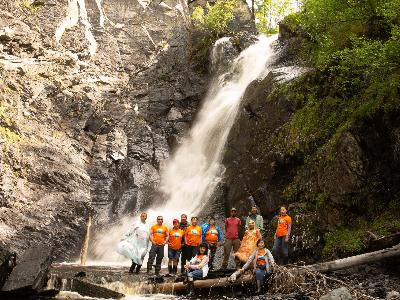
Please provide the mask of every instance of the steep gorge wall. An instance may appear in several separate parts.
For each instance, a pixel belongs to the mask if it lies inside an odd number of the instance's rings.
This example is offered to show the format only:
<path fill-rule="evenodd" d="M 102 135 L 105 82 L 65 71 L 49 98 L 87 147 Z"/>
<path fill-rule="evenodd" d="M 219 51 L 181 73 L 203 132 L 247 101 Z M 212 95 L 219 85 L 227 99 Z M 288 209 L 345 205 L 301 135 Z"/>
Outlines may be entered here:
<path fill-rule="evenodd" d="M 95 227 L 117 222 L 121 216 L 128 213 L 133 214 L 137 209 L 162 200 L 157 190 L 160 179 L 159 170 L 190 126 L 207 87 L 208 74 L 194 60 L 193 35 L 187 3 L 181 0 L 149 1 L 126 0 L 0 1 L 0 177 L 0 244 L 19 253 L 30 246 L 42 243 L 55 245 L 59 259 L 76 258 L 81 246 L 88 216 L 92 214 Z M 231 24 L 232 30 L 254 31 L 248 8 L 243 1 L 239 0 L 235 19 Z"/>
<path fill-rule="evenodd" d="M 66 30 L 58 44 L 55 39 L 55 31 L 67 15 L 68 1 L 0 1 L 0 23 L 1 121 L 0 127 L 1 169 L 0 238 L 3 245 L 17 252 L 37 243 L 52 243 L 56 245 L 59 257 L 67 258 L 75 255 L 80 249 L 89 211 L 94 214 L 96 223 L 106 224 L 115 220 L 122 214 L 133 211 L 138 204 L 153 200 L 159 179 L 158 168 L 168 156 L 172 146 L 188 128 L 206 85 L 205 75 L 193 69 L 190 60 L 190 37 L 187 6 L 184 1 L 166 1 L 159 4 L 126 0 L 103 1 L 105 21 L 104 27 L 100 26 L 101 11 L 95 1 L 86 1 L 87 14 L 97 46 L 97 52 L 91 56 L 88 50 L 90 45 L 82 17 L 77 26 Z"/>

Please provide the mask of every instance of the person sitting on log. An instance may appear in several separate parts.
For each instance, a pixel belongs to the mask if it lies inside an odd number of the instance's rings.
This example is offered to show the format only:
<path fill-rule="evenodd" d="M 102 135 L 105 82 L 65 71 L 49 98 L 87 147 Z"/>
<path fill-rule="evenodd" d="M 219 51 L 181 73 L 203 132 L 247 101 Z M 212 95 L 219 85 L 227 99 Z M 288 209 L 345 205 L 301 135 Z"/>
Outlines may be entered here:
<path fill-rule="evenodd" d="M 240 270 L 241 273 L 250 268 L 253 267 L 255 274 L 257 286 L 257 294 L 260 294 L 264 285 L 269 277 L 272 273 L 275 262 L 273 257 L 271 253 L 265 246 L 265 242 L 260 238 L 257 242 L 257 250 L 255 250 L 246 263 Z"/>
<path fill-rule="evenodd" d="M 217 226 L 216 225 L 215 219 L 214 217 L 210 217 L 208 223 L 204 223 L 202 226 L 202 242 L 207 244 L 209 249 L 209 262 L 208 264 L 211 271 L 213 268 L 213 263 L 216 251 L 219 246 L 222 239 L 222 233 L 221 229 Z"/>
<path fill-rule="evenodd" d="M 181 251 L 184 233 L 184 231 L 183 230 L 179 228 L 179 220 L 175 219 L 173 221 L 173 228 L 169 231 L 168 254 L 169 261 L 168 264 L 168 268 L 169 274 L 176 275 L 177 273 L 177 267 Z"/>
<path fill-rule="evenodd" d="M 283 263 L 285 266 L 288 262 L 288 245 L 292 227 L 292 221 L 291 217 L 287 215 L 287 211 L 285 207 L 280 207 L 280 214 L 278 218 L 278 222 L 276 231 L 274 237 L 274 243 L 272 251 L 274 258 L 277 259 L 279 250 L 282 250 L 283 254 Z"/>
<path fill-rule="evenodd" d="M 163 217 L 158 215 L 157 220 L 157 224 L 153 225 L 150 230 L 150 240 L 152 244 L 151 247 L 147 264 L 147 274 L 149 274 L 152 268 L 152 264 L 156 258 L 155 273 L 158 277 L 161 269 L 161 263 L 164 256 L 164 245 L 168 242 L 169 238 L 169 232 L 167 227 L 163 223 Z"/>
<path fill-rule="evenodd" d="M 245 232 L 244 236 L 241 242 L 239 250 L 234 254 L 236 259 L 238 259 L 242 264 L 246 263 L 251 254 L 257 249 L 257 241 L 261 239 L 262 237 L 260 230 L 256 228 L 256 224 L 254 220 L 249 220 L 248 224 L 248 228 Z"/>
<path fill-rule="evenodd" d="M 207 254 L 208 252 L 208 246 L 206 243 L 202 243 L 199 248 L 197 255 L 193 257 L 185 267 L 187 274 L 188 289 L 189 293 L 188 296 L 194 296 L 194 285 L 193 283 L 194 279 L 201 279 L 206 277 L 208 273 L 209 269 L 208 264 L 209 258 Z"/>

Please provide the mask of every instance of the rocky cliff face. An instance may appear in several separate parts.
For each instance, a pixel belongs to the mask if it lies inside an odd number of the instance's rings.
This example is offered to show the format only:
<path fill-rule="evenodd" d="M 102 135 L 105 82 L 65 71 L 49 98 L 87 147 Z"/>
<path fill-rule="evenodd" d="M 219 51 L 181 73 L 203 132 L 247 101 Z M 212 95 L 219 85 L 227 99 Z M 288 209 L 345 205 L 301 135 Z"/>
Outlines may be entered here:
<path fill-rule="evenodd" d="M 254 82 L 248 89 L 242 103 L 242 110 L 230 135 L 224 161 L 226 168 L 225 182 L 220 189 L 225 192 L 220 197 L 226 202 L 226 208 L 233 206 L 240 208 L 240 215 L 246 215 L 251 204 L 255 202 L 260 208 L 266 219 L 268 241 L 271 246 L 275 225 L 273 217 L 281 205 L 288 206 L 294 221 L 291 251 L 290 255 L 312 260 L 321 259 L 321 254 L 340 255 L 343 248 L 350 253 L 362 251 L 371 237 L 367 231 L 374 232 L 377 236 L 388 235 L 397 231 L 396 219 L 399 190 L 397 183 L 399 179 L 399 114 L 382 112 L 359 121 L 341 133 L 334 142 L 326 144 L 315 151 L 300 151 L 282 146 L 302 143 L 300 135 L 293 140 L 297 133 L 293 131 L 292 136 L 283 135 L 295 113 L 302 109 L 301 98 L 307 96 L 306 92 L 298 93 L 300 85 L 316 87 L 321 96 L 332 93 L 333 88 L 319 80 L 324 76 L 312 70 L 303 69 L 303 75 L 296 86 L 289 86 L 293 81 L 282 80 L 282 73 L 299 73 L 291 65 L 290 59 L 295 57 L 293 44 L 298 38 L 292 32 L 284 41 L 287 46 L 282 50 L 284 60 L 278 58 L 271 72 L 262 82 Z M 303 126 L 308 126 L 305 119 Z"/>
<path fill-rule="evenodd" d="M 102 226 L 116 221 L 121 215 L 133 212 L 151 202 L 160 201 L 157 189 L 160 168 L 188 129 L 206 88 L 208 75 L 197 69 L 198 62 L 193 62 L 192 32 L 187 2 L 180 0 L 169 0 L 154 2 L 142 0 L 116 0 L 10 1 L 0 0 L 0 7 L 0 181 L 0 243 L 18 253 L 30 246 L 41 243 L 55 244 L 58 258 L 74 258 L 80 249 L 89 213 L 93 216 L 95 226 Z M 241 1 L 237 13 L 240 22 L 251 22 L 248 10 Z"/>
<path fill-rule="evenodd" d="M 95 215 L 96 223 L 107 223 L 153 198 L 159 178 L 158 169 L 168 157 L 171 148 L 186 130 L 205 88 L 204 75 L 192 69 L 190 59 L 190 37 L 187 7 L 185 1 L 164 1 L 158 4 L 141 1 L 116 0 L 108 1 L 34 1 L 1 1 L 0 40 L 1 104 L 0 109 L 1 189 L 0 218 L 1 242 L 14 250 L 19 251 L 37 243 L 55 243 L 61 257 L 73 256 L 79 249 L 89 211 Z M 75 17 L 79 19 L 77 25 L 62 32 L 60 25 L 73 23 Z M 61 40 L 57 43 L 55 33 Z"/>

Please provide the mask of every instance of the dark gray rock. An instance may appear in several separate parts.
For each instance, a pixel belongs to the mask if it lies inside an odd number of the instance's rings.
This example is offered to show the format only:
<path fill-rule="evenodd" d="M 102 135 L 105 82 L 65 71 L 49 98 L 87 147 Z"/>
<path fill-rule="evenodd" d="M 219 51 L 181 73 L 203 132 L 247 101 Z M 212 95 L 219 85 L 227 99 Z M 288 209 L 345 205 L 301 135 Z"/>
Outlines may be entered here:
<path fill-rule="evenodd" d="M 79 292 L 78 293 L 83 296 L 100 298 L 107 299 L 111 298 L 114 299 L 119 299 L 125 296 L 125 295 L 98 285 L 85 281 L 77 279 L 72 279 L 71 291 Z"/>
<path fill-rule="evenodd" d="M 349 291 L 346 287 L 343 287 L 336 289 L 321 297 L 320 296 L 320 300 L 349 300 L 353 299 L 353 298 Z"/>
<path fill-rule="evenodd" d="M 16 254 L 12 253 L 1 247 L 0 248 L 0 289 L 2 288 L 6 280 L 15 266 L 16 264 Z"/>
<path fill-rule="evenodd" d="M 28 249 L 23 255 L 21 259 L 11 273 L 9 277 L 1 290 L 3 293 L 19 295 L 24 294 L 34 294 L 41 290 L 47 282 L 47 277 L 52 260 L 53 248 L 46 246 L 39 246 L 37 247 Z"/>

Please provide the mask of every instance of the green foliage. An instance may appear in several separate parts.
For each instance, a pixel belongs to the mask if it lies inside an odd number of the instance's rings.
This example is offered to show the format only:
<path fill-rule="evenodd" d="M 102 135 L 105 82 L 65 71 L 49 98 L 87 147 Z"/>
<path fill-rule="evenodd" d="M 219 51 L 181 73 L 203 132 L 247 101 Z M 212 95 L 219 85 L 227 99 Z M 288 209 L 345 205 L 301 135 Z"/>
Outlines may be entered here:
<path fill-rule="evenodd" d="M 292 13 L 293 9 L 290 0 L 260 0 L 255 2 L 257 8 L 255 13 L 257 29 L 260 31 L 258 32 L 269 34 L 278 32 L 278 23 L 288 14 Z"/>
<path fill-rule="evenodd" d="M 356 122 L 372 116 L 379 110 L 391 111 L 400 109 L 399 91 L 400 87 L 400 0 L 382 1 L 308 0 L 299 14 L 288 16 L 284 21 L 287 26 L 293 30 L 297 27 L 303 27 L 311 39 L 307 51 L 313 66 L 318 69 L 317 74 L 312 75 L 318 78 L 318 83 L 307 84 L 307 78 L 301 78 L 289 85 L 287 91 L 289 99 L 299 99 L 299 94 L 304 93 L 304 100 L 301 108 L 295 112 L 291 120 L 283 129 L 276 140 L 276 144 L 281 144 L 286 152 L 292 155 L 299 152 L 303 155 L 312 155 L 322 146 L 336 141 L 341 134 Z"/>
<path fill-rule="evenodd" d="M 363 231 L 356 229 L 343 228 L 339 228 L 329 232 L 325 234 L 324 238 L 325 242 L 325 245 L 323 249 L 323 254 L 327 256 L 336 253 L 340 255 L 346 255 L 355 254 L 361 252 L 364 247 L 362 240 Z"/>
<path fill-rule="evenodd" d="M 201 30 L 207 31 L 214 37 L 219 37 L 225 33 L 228 27 L 229 22 L 233 20 L 234 16 L 233 12 L 236 5 L 236 0 L 218 0 L 215 5 L 210 5 L 207 1 L 206 10 L 199 6 L 195 7 L 192 14 L 192 18 L 196 27 Z"/>

